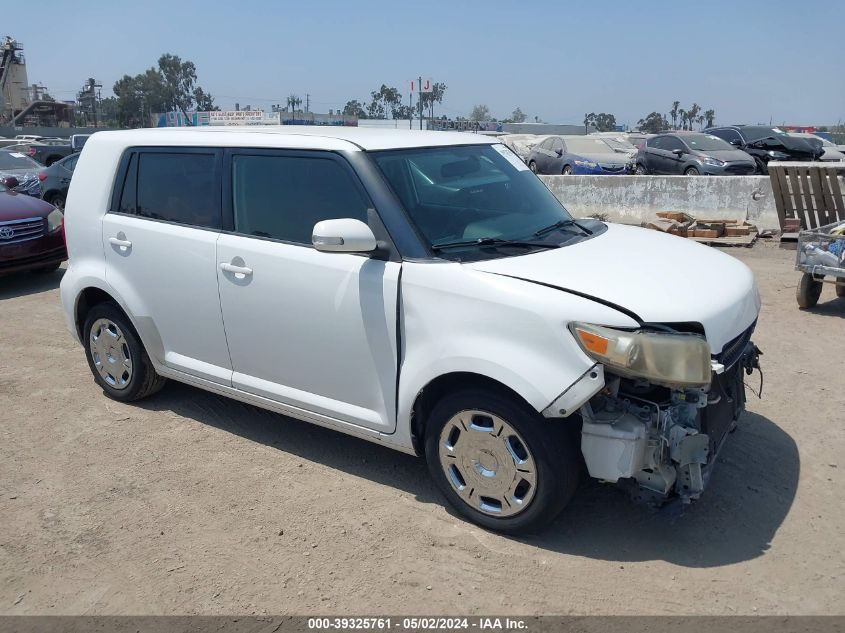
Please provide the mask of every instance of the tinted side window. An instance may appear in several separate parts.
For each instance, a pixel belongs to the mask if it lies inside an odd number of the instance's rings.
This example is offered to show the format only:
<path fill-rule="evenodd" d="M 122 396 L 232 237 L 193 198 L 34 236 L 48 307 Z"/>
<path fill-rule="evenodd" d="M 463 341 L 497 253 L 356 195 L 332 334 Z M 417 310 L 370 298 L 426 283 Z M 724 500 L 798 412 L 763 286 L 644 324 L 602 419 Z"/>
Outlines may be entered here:
<path fill-rule="evenodd" d="M 311 245 L 313 229 L 317 222 L 328 219 L 352 218 L 367 222 L 368 203 L 343 165 L 332 159 L 258 155 L 235 155 L 232 160 L 232 193 L 235 231 L 239 233 Z"/>
<path fill-rule="evenodd" d="M 663 149 L 664 147 L 663 142 L 666 137 L 654 137 L 647 140 L 647 147 L 655 149 Z"/>
<path fill-rule="evenodd" d="M 553 151 L 557 152 L 558 150 L 563 151 L 563 143 L 561 139 L 555 138 L 553 142 L 552 149 Z"/>
<path fill-rule="evenodd" d="M 137 209 L 137 172 L 138 154 L 132 154 L 125 177 L 122 191 L 117 210 L 121 213 L 135 214 Z"/>
<path fill-rule="evenodd" d="M 76 166 L 78 159 L 79 155 L 77 154 L 61 162 L 61 166 L 68 171 L 73 172 Z"/>
<path fill-rule="evenodd" d="M 136 214 L 143 217 L 209 228 L 220 228 L 219 204 L 215 197 L 218 190 L 215 180 L 215 154 L 165 152 L 140 152 L 138 156 L 137 203 Z"/>
<path fill-rule="evenodd" d="M 672 151 L 678 149 L 685 149 L 684 144 L 679 139 L 675 137 L 668 136 L 663 138 L 663 142 L 660 148 L 668 151 Z"/>

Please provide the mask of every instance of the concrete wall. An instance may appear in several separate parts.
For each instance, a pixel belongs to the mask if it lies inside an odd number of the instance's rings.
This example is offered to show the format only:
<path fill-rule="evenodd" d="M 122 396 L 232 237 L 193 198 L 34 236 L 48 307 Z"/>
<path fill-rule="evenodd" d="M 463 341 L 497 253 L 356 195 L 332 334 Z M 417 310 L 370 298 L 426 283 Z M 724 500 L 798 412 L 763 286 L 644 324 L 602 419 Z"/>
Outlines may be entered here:
<path fill-rule="evenodd" d="M 605 214 L 610 221 L 637 224 L 653 219 L 657 211 L 683 211 L 694 217 L 710 219 L 746 219 L 761 229 L 778 229 L 779 225 L 769 176 L 724 176 L 702 177 L 672 176 L 627 176 L 540 176 L 543 181 L 575 217 L 585 217 L 594 214 Z"/>

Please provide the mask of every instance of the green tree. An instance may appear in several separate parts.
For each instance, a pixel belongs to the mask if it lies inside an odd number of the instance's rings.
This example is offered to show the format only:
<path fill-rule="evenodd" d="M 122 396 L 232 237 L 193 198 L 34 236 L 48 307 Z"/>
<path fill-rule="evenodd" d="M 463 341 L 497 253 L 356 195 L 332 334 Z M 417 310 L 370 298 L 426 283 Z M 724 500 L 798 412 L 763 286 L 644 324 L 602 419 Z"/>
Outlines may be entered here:
<path fill-rule="evenodd" d="M 368 118 L 379 119 L 386 119 L 389 112 L 393 118 L 398 118 L 399 110 L 402 105 L 401 95 L 395 87 L 389 87 L 382 83 L 380 90 L 371 92 L 371 102 L 367 108 L 367 112 Z"/>
<path fill-rule="evenodd" d="M 679 120 L 681 124 L 681 129 L 686 129 L 687 114 L 686 110 L 682 109 L 680 109 L 678 114 Z"/>
<path fill-rule="evenodd" d="M 706 127 L 709 128 L 714 126 L 715 122 L 715 110 L 711 108 L 712 109 L 708 109 L 704 112 L 704 116 L 706 123 Z"/>
<path fill-rule="evenodd" d="M 692 130 L 695 122 L 697 122 L 699 115 L 701 111 L 701 107 L 697 103 L 693 103 L 687 112 L 687 116 L 689 124 L 688 130 Z"/>
<path fill-rule="evenodd" d="M 526 121 L 527 117 L 521 110 L 518 106 L 512 113 L 510 118 L 512 122 L 517 123 L 522 123 Z"/>
<path fill-rule="evenodd" d="M 596 128 L 596 130 L 601 132 L 612 131 L 615 129 L 616 125 L 615 115 L 604 113 L 591 113 L 585 116 L 585 128 L 591 125 Z"/>
<path fill-rule="evenodd" d="M 113 90 L 116 101 L 114 105 L 115 121 L 119 126 L 132 127 L 149 125 L 150 114 L 178 111 L 184 115 L 195 106 L 203 110 L 215 109 L 213 97 L 196 84 L 197 80 L 195 64 L 189 61 L 182 61 L 180 57 L 167 53 L 159 58 L 157 67 L 152 67 L 135 76 L 125 75 L 114 83 Z"/>
<path fill-rule="evenodd" d="M 362 104 L 357 100 L 352 99 L 347 102 L 343 109 L 342 114 L 346 116 L 354 116 L 360 119 L 364 119 L 367 118 L 367 114 Z"/>
<path fill-rule="evenodd" d="M 487 121 L 491 119 L 490 111 L 488 106 L 484 104 L 480 104 L 474 106 L 469 116 L 469 120 L 476 121 L 476 122 L 483 121 Z"/>
<path fill-rule="evenodd" d="M 641 132 L 650 133 L 657 133 L 668 128 L 668 121 L 662 113 L 653 112 L 638 121 L 638 126 Z"/>
<path fill-rule="evenodd" d="M 677 130 L 677 124 L 679 112 L 680 101 L 675 100 L 677 101 L 673 101 L 672 108 L 669 113 L 671 117 L 672 121 L 672 128 Z"/>
<path fill-rule="evenodd" d="M 447 87 L 445 83 L 439 82 L 433 84 L 431 92 L 427 93 L 420 93 L 417 105 L 417 112 L 428 112 L 427 116 L 432 119 L 434 118 L 434 103 L 441 104 Z"/>
<path fill-rule="evenodd" d="M 287 106 L 292 114 L 293 113 L 297 112 L 302 103 L 302 99 L 298 95 L 294 94 L 290 94 L 287 98 Z"/>

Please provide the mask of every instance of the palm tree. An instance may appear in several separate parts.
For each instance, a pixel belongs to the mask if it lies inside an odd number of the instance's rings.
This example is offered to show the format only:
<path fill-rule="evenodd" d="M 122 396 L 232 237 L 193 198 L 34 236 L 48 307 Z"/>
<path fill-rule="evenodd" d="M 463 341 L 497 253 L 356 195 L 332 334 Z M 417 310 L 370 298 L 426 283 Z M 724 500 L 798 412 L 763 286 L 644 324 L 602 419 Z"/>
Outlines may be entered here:
<path fill-rule="evenodd" d="M 693 103 L 693 104 L 688 111 L 689 129 L 691 130 L 693 129 L 693 125 L 697 120 L 697 118 L 702 108 L 697 103 Z"/>
<path fill-rule="evenodd" d="M 702 130 L 705 119 L 704 115 L 700 114 L 697 118 L 696 120 L 699 125 L 699 130 Z"/>
<path fill-rule="evenodd" d="M 709 109 L 704 112 L 704 117 L 706 121 L 706 127 L 708 128 L 713 127 L 715 120 L 715 109 Z"/>
<path fill-rule="evenodd" d="M 683 109 L 679 109 L 678 114 L 679 118 L 682 124 L 682 129 L 686 129 L 687 112 Z"/>
<path fill-rule="evenodd" d="M 672 108 L 670 111 L 670 117 L 671 115 L 673 129 L 677 129 L 677 122 L 679 111 L 680 101 L 673 101 Z"/>

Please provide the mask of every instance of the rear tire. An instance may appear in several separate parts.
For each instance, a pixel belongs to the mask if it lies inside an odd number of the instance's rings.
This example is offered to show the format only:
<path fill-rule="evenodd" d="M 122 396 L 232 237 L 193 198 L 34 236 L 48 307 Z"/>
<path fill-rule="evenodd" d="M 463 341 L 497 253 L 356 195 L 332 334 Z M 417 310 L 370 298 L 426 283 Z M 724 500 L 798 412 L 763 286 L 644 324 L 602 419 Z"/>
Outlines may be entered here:
<path fill-rule="evenodd" d="M 60 192 L 51 196 L 47 201 L 48 202 L 57 208 L 63 211 L 65 206 L 65 197 Z"/>
<path fill-rule="evenodd" d="M 840 298 L 845 298 L 845 280 L 843 280 L 835 286 L 836 292 L 836 296 Z"/>
<path fill-rule="evenodd" d="M 536 531 L 551 522 L 571 499 L 577 486 L 581 463 L 574 439 L 561 420 L 547 420 L 521 401 L 492 391 L 468 389 L 443 397 L 433 409 L 426 426 L 425 453 L 430 472 L 438 487 L 459 514 L 481 527 L 509 534 L 518 534 Z"/>
<path fill-rule="evenodd" d="M 83 329 L 83 341 L 89 366 L 96 382 L 110 398 L 125 402 L 139 400 L 155 393 L 164 386 L 167 380 L 157 374 L 132 324 L 116 304 L 108 302 L 95 305 L 88 314 Z"/>
<path fill-rule="evenodd" d="M 810 273 L 804 273 L 799 282 L 796 292 L 796 297 L 799 307 L 803 309 L 811 308 L 817 305 L 823 286 L 822 281 L 818 280 Z"/>

